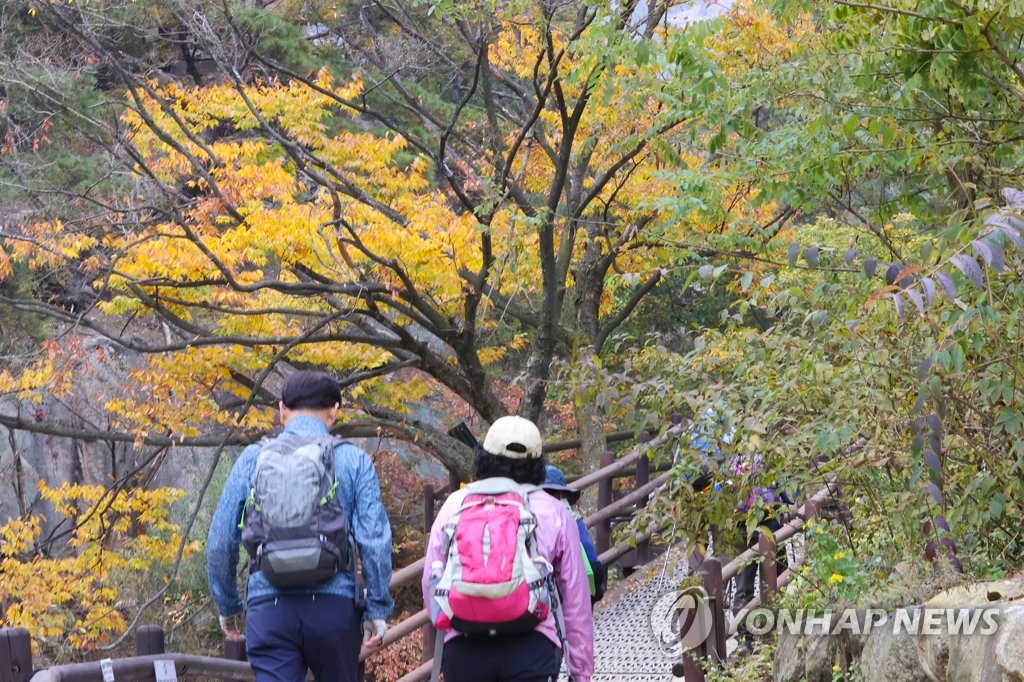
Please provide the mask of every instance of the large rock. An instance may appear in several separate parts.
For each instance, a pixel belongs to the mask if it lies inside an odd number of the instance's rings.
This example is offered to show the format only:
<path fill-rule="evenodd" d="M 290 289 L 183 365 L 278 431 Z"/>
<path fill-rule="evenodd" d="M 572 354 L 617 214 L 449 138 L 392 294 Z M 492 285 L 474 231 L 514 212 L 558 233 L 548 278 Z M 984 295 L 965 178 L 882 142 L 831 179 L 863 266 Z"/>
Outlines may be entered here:
<path fill-rule="evenodd" d="M 845 629 L 833 635 L 811 634 L 800 634 L 783 629 L 778 632 L 778 641 L 774 663 L 774 679 L 778 682 L 833 682 L 833 666 L 847 667 L 850 662 L 858 660 L 868 637 Z M 857 622 L 864 622 L 864 611 L 858 610 Z"/>
<path fill-rule="evenodd" d="M 154 460 L 152 449 L 146 448 L 137 450 L 128 444 L 91 442 L 42 434 L 10 431 L 0 428 L 0 526 L 10 519 L 27 513 L 38 514 L 43 517 L 43 534 L 48 534 L 62 519 L 55 514 L 52 506 L 42 500 L 37 487 L 40 481 L 54 488 L 66 483 L 106 486 L 130 472 L 142 471 L 149 487 L 169 486 L 194 491 L 198 489 L 212 463 L 209 451 L 186 448 L 173 448 Z M 80 425 L 82 418 L 57 401 L 40 404 L 20 403 L 0 400 L 0 410 L 7 414 L 39 413 L 39 417 L 72 428 Z M 186 498 L 177 504 L 176 519 L 187 518 L 192 501 Z M 220 464 L 226 473 L 231 464 L 230 460 Z"/>
<path fill-rule="evenodd" d="M 776 656 L 774 679 L 778 682 L 832 680 L 832 665 L 845 666 L 847 652 L 858 657 L 862 679 L 889 682 L 1024 682 L 1024 603 L 1018 602 L 1024 595 L 1024 583 L 1017 581 L 997 581 L 963 586 L 941 593 L 924 604 L 904 608 L 888 614 L 885 622 L 874 627 L 868 636 L 860 638 L 845 631 L 826 636 L 780 633 Z M 862 640 L 863 648 L 859 652 L 857 646 Z"/>
<path fill-rule="evenodd" d="M 860 668 L 865 680 L 885 680 L 889 682 L 927 682 L 929 678 L 918 662 L 918 642 L 915 636 L 902 632 L 887 630 L 884 636 L 879 636 L 879 631 L 873 631 L 868 638 L 860 659 Z"/>

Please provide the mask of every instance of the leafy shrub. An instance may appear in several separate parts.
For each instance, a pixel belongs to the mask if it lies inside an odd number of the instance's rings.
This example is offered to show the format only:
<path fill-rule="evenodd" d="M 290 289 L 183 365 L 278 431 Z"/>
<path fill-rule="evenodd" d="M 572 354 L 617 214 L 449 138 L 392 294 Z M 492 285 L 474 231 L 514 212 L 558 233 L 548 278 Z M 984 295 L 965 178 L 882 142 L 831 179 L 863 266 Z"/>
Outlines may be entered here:
<path fill-rule="evenodd" d="M 181 540 L 179 527 L 168 520 L 171 504 L 185 493 L 173 488 L 107 490 L 102 487 L 66 484 L 54 489 L 40 481 L 39 494 L 65 518 L 55 534 L 43 537 L 42 517 L 35 515 L 9 520 L 0 529 L 0 627 L 27 627 L 37 645 L 53 649 L 68 647 L 77 651 L 89 651 L 108 642 L 126 629 L 126 597 L 119 589 L 126 575 L 144 575 L 157 566 L 173 562 Z M 196 552 L 199 543 L 187 543 L 185 553 Z"/>

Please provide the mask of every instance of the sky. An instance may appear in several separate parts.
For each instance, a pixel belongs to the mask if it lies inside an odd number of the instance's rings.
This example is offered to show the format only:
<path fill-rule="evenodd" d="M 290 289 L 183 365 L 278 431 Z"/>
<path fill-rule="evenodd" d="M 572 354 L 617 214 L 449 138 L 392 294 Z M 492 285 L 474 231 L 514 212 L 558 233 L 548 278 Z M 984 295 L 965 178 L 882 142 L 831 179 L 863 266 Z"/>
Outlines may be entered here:
<path fill-rule="evenodd" d="M 713 18 L 724 12 L 731 5 L 731 0 L 708 1 L 698 0 L 699 1 L 685 3 L 669 10 L 667 19 L 670 24 L 683 24 L 700 20 Z"/>

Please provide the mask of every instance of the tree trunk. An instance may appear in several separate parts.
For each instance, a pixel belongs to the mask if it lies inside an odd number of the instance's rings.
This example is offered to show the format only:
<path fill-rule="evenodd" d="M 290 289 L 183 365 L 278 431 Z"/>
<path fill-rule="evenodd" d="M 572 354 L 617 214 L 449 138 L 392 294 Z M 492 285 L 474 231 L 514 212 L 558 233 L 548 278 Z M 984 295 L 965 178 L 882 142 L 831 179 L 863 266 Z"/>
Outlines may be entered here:
<path fill-rule="evenodd" d="M 577 452 L 579 459 L 577 469 L 582 473 L 592 472 L 600 466 L 599 461 L 601 452 L 606 449 L 604 410 L 599 397 L 602 390 L 598 360 L 591 345 L 583 345 L 574 352 L 572 377 L 574 377 L 573 406 L 581 445 Z M 596 510 L 597 486 L 592 486 L 581 496 L 581 503 L 587 512 Z"/>

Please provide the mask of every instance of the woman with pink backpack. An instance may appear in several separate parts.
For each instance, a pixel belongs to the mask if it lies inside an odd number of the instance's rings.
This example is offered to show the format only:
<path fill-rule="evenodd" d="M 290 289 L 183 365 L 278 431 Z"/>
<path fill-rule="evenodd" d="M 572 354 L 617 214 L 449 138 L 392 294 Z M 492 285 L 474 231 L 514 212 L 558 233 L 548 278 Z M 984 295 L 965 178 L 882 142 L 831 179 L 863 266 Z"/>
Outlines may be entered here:
<path fill-rule="evenodd" d="M 439 631 L 433 677 L 436 681 L 442 667 L 446 682 L 555 682 L 563 659 L 573 682 L 589 682 L 593 674 L 593 628 L 589 585 L 576 522 L 568 507 L 538 487 L 546 478 L 540 431 L 532 422 L 514 415 L 497 419 L 476 451 L 474 465 L 475 481 L 450 495 L 436 517 L 428 541 L 422 587 L 426 607 Z"/>

